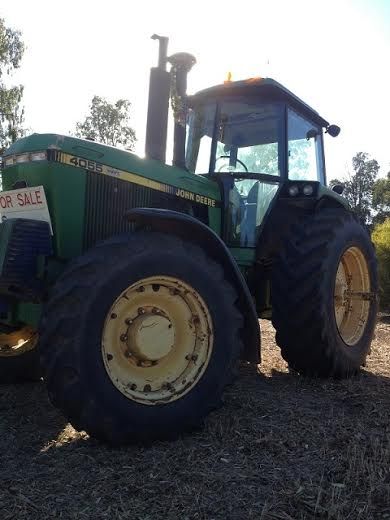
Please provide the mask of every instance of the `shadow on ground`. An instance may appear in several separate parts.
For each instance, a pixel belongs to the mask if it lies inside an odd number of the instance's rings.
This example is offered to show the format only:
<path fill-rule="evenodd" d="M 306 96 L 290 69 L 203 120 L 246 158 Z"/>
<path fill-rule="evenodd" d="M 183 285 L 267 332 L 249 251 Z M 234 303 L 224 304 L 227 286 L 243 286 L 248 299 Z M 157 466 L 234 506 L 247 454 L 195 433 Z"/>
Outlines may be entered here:
<path fill-rule="evenodd" d="M 0 398 L 1 421 L 0 432 L 0 519 L 76 518 L 149 520 L 160 519 L 309 519 L 313 518 L 358 519 L 390 518 L 390 429 L 389 425 L 390 393 L 390 378 L 387 349 L 390 342 L 390 327 L 383 322 L 379 327 L 372 359 L 361 375 L 347 381 L 337 381 L 305 379 L 289 373 L 274 344 L 272 329 L 264 329 L 264 362 L 259 374 L 253 367 L 243 364 L 238 382 L 227 390 L 224 407 L 210 416 L 203 430 L 171 443 L 158 443 L 148 446 L 132 446 L 115 450 L 97 443 L 83 433 L 75 432 L 48 403 L 43 384 L 2 387 Z"/>

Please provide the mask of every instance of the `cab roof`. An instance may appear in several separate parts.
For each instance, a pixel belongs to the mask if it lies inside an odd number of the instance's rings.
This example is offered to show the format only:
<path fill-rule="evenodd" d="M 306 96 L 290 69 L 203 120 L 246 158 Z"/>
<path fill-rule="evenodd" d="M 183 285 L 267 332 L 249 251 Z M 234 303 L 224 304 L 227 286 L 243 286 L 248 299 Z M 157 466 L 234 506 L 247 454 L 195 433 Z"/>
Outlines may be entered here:
<path fill-rule="evenodd" d="M 198 92 L 190 97 L 190 104 L 195 105 L 199 102 L 203 102 L 207 99 L 221 98 L 231 96 L 258 96 L 265 100 L 273 101 L 286 102 L 293 108 L 300 112 L 314 122 L 325 128 L 329 126 L 328 122 L 320 116 L 318 112 L 313 109 L 285 87 L 273 79 L 269 78 L 250 78 L 250 79 L 233 82 L 229 81 L 222 84 L 213 86 Z"/>

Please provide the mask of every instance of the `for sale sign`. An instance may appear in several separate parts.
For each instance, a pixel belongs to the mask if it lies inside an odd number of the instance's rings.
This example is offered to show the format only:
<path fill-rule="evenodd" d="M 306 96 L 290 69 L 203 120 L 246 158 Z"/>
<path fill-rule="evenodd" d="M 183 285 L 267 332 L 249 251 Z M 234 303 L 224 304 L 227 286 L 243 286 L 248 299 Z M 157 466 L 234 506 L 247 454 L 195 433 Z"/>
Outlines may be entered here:
<path fill-rule="evenodd" d="M 49 223 L 51 231 L 52 231 L 51 221 L 43 186 L 36 187 L 29 187 L 8 191 L 0 192 L 0 214 L 1 222 L 11 218 L 22 218 L 45 221 Z"/>

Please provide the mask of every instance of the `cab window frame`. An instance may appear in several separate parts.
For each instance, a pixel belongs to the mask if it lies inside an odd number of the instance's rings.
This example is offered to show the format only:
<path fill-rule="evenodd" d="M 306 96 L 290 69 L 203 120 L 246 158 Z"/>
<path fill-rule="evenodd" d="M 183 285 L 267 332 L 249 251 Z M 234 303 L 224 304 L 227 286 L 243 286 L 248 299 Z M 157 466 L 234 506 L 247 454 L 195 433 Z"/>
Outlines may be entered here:
<path fill-rule="evenodd" d="M 273 105 L 278 116 L 278 175 L 273 175 L 265 173 L 260 173 L 248 172 L 247 175 L 254 175 L 258 177 L 278 179 L 282 181 L 286 179 L 287 160 L 286 153 L 286 103 L 280 100 L 268 99 L 258 99 L 255 95 L 251 97 L 254 102 L 265 105 Z M 198 105 L 215 105 L 213 129 L 211 139 L 210 155 L 208 167 L 208 171 L 201 172 L 197 172 L 197 166 L 195 166 L 193 173 L 197 175 L 218 175 L 215 164 L 217 159 L 216 154 L 218 144 L 219 124 L 221 115 L 221 111 L 223 104 L 230 101 L 248 103 L 248 96 L 228 95 L 221 98 L 209 98 Z M 196 111 L 198 102 L 190 107 Z M 243 172 L 236 172 L 242 175 L 246 174 Z M 187 152 L 188 140 L 186 146 L 186 154 Z"/>
<path fill-rule="evenodd" d="M 278 113 L 278 165 L 279 175 L 275 175 L 252 172 L 248 171 L 246 174 L 242 172 L 232 173 L 232 175 L 250 175 L 267 178 L 277 178 L 283 181 L 286 170 L 286 143 L 284 142 L 286 137 L 285 103 L 278 101 L 264 99 L 266 100 L 259 101 L 259 104 L 266 104 L 275 106 Z M 217 159 L 216 154 L 218 144 L 219 124 L 221 113 L 222 104 L 230 101 L 241 102 L 248 102 L 248 96 L 242 96 L 232 95 L 216 100 L 217 105 L 216 106 L 214 126 L 211 149 L 210 153 L 209 174 L 219 174 L 215 169 L 215 164 Z M 252 96 L 255 101 L 257 96 Z"/>
<path fill-rule="evenodd" d="M 286 103 L 285 114 L 285 150 L 286 162 L 285 166 L 286 180 L 293 181 L 297 179 L 290 179 L 289 172 L 289 113 L 292 112 L 311 125 L 316 128 L 317 132 L 315 147 L 317 178 L 315 179 L 306 179 L 309 181 L 317 181 L 324 185 L 326 184 L 325 156 L 324 151 L 324 139 L 322 126 L 293 106 L 289 103 Z"/>

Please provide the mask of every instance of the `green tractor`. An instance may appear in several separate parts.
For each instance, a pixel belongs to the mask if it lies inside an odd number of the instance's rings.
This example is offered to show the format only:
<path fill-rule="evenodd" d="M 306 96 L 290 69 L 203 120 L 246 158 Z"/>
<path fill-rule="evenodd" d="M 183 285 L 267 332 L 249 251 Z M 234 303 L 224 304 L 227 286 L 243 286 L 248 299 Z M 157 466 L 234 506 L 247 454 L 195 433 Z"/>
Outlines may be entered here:
<path fill-rule="evenodd" d="M 336 136 L 339 130 L 275 80 L 258 78 L 216 85 L 189 97 L 186 93 L 187 74 L 196 60 L 186 52 L 167 56 L 167 38 L 154 35 L 159 42 L 159 65 L 151 69 L 146 139 L 146 158 L 91 141 L 53 134 L 33 134 L 14 143 L 3 156 L 0 239 L 0 382 L 7 383 L 44 377 L 50 400 L 78 430 L 85 430 L 95 438 L 117 445 L 147 439 L 169 439 L 202 424 L 205 417 L 220 404 L 224 389 L 234 379 L 240 358 L 257 365 L 261 360 L 259 318 L 272 319 L 281 353 L 291 368 L 303 375 L 345 377 L 357 373 L 369 353 L 377 312 L 377 279 L 375 254 L 369 237 L 340 194 L 343 187 L 326 188 L 323 132 Z M 173 166 L 165 164 L 169 99 L 175 112 Z"/>

